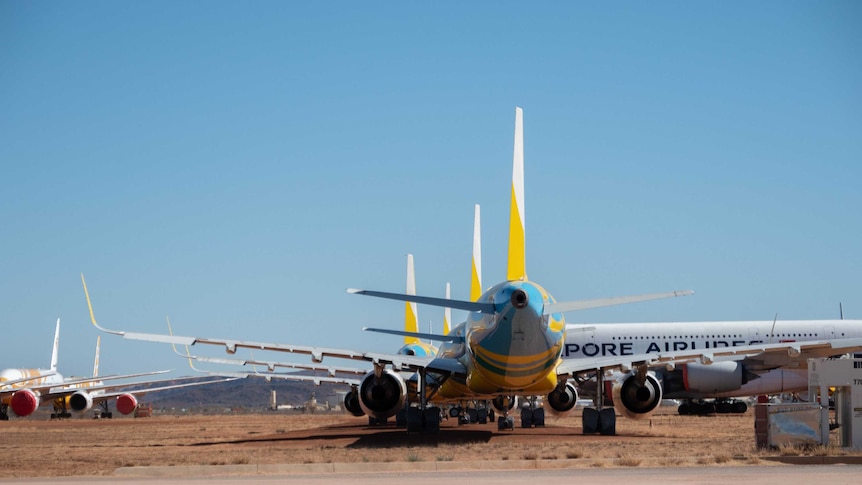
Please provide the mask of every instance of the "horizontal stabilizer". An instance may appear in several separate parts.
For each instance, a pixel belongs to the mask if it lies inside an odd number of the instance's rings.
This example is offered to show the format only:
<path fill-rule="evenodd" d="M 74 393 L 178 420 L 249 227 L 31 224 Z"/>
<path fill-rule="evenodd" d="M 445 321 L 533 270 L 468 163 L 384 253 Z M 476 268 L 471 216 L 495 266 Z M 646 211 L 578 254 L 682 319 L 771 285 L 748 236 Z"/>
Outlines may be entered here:
<path fill-rule="evenodd" d="M 598 299 L 551 303 L 544 306 L 544 314 L 548 315 L 557 313 L 561 313 L 631 303 L 667 298 L 692 295 L 695 291 L 689 290 L 639 295 L 633 296 L 604 298 Z"/>
<path fill-rule="evenodd" d="M 453 342 L 459 342 L 463 341 L 463 337 L 454 335 L 444 335 L 416 332 L 408 332 L 395 330 L 363 327 L 363 331 L 367 331 L 380 333 L 410 337 L 414 337 L 420 339 L 425 339 L 434 341 Z"/>
<path fill-rule="evenodd" d="M 426 297 L 413 295 L 366 290 L 356 289 L 351 288 L 346 291 L 352 294 L 357 294 L 395 300 L 404 301 L 409 301 L 428 305 L 467 311 L 487 313 L 493 314 L 495 311 L 495 306 L 491 303 L 454 300 L 443 298 Z"/>

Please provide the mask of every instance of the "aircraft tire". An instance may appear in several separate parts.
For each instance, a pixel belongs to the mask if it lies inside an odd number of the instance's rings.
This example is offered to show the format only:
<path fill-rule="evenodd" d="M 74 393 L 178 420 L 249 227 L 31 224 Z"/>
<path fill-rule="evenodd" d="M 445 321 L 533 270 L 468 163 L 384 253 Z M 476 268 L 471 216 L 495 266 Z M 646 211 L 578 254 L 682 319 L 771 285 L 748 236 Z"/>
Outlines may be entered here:
<path fill-rule="evenodd" d="M 616 417 L 614 408 L 607 408 L 599 411 L 599 430 L 601 435 L 610 436 L 616 436 L 615 427 Z"/>
<path fill-rule="evenodd" d="M 599 428 L 599 412 L 594 408 L 588 407 L 583 409 L 582 416 L 582 420 L 583 434 L 594 434 L 598 432 Z"/>

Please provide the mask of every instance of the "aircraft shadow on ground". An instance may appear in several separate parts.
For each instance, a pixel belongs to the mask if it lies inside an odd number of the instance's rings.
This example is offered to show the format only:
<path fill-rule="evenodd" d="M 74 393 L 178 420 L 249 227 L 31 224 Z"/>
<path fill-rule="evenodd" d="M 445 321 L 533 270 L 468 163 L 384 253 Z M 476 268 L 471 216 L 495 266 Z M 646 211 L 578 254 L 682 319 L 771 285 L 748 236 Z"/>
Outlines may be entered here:
<path fill-rule="evenodd" d="M 441 444 L 453 444 L 486 443 L 490 441 L 493 435 L 492 431 L 478 430 L 442 430 L 436 433 L 428 434 L 414 433 L 408 434 L 403 429 L 391 432 L 366 434 L 359 436 L 355 442 L 347 446 L 347 448 L 374 448 L 416 446 L 436 447 Z"/>
<path fill-rule="evenodd" d="M 326 441 L 353 440 L 346 448 L 360 449 L 365 448 L 378 448 L 408 446 L 424 446 L 435 447 L 441 444 L 486 443 L 492 439 L 493 432 L 489 430 L 469 429 L 448 429 L 429 434 L 419 433 L 408 433 L 402 428 L 387 427 L 373 428 L 359 426 L 357 427 L 328 427 L 312 430 L 306 430 L 229 440 L 223 440 L 203 441 L 189 444 L 184 446 L 206 446 L 228 444 L 268 443 L 306 441 Z"/>

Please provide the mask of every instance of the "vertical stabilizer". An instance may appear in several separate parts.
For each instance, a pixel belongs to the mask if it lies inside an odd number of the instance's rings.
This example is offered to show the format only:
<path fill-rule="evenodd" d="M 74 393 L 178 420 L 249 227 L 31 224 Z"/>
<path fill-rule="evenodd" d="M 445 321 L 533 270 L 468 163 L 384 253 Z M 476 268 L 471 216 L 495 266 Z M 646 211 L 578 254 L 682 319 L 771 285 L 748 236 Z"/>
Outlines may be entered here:
<path fill-rule="evenodd" d="M 100 348 L 100 336 L 97 336 L 97 343 L 95 353 L 95 355 L 93 373 L 93 377 L 98 377 L 99 370 Z"/>
<path fill-rule="evenodd" d="M 516 114 L 513 161 L 512 194 L 510 212 L 507 280 L 527 280 L 525 264 L 525 222 L 524 199 L 524 162 L 523 139 L 523 114 L 521 108 L 516 108 Z"/>
<path fill-rule="evenodd" d="M 51 360 L 50 369 L 52 371 L 57 371 L 58 361 L 59 336 L 60 326 L 60 319 L 58 318 L 56 323 L 56 327 L 54 340 Z"/>
<path fill-rule="evenodd" d="M 418 325 L 417 304 L 414 302 L 405 302 L 405 332 L 419 332 Z M 416 289 L 414 268 L 413 255 L 408 253 L 407 258 L 407 273 L 406 294 L 412 295 L 416 295 Z M 405 345 L 412 344 L 420 342 L 418 338 L 405 336 L 404 341 Z"/>
<path fill-rule="evenodd" d="M 482 275 L 481 266 L 481 240 L 480 217 L 480 206 L 476 203 L 474 213 L 474 226 L 473 243 L 472 266 L 472 270 L 470 292 L 470 301 L 477 301 L 482 293 L 482 286 L 481 279 Z"/>
<path fill-rule="evenodd" d="M 451 309 L 448 307 L 444 307 L 443 333 L 444 335 L 448 335 L 450 331 L 451 313 Z M 451 299 L 451 294 L 450 283 L 446 282 L 446 288 L 445 295 L 446 299 Z"/>

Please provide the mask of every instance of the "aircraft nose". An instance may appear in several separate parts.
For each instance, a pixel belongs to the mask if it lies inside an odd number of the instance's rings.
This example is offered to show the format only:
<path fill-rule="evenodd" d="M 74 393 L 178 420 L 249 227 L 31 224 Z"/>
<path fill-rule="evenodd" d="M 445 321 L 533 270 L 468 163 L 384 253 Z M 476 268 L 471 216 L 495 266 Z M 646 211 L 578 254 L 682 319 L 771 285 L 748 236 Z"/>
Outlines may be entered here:
<path fill-rule="evenodd" d="M 526 308 L 529 303 L 529 298 L 527 292 L 520 288 L 513 291 L 511 297 L 511 302 L 513 306 L 517 309 L 521 309 Z"/>

